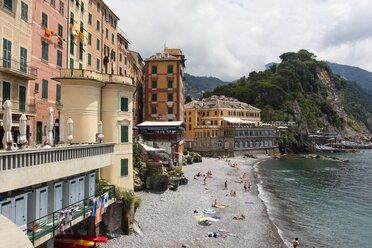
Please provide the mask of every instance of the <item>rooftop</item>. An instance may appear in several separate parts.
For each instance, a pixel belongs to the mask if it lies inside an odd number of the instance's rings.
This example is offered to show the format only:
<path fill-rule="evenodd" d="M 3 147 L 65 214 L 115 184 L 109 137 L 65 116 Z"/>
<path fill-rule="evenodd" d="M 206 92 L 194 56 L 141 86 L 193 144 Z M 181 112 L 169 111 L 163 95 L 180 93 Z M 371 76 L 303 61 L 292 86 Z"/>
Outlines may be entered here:
<path fill-rule="evenodd" d="M 246 103 L 238 101 L 237 99 L 231 97 L 219 96 L 213 95 L 213 96 L 199 100 L 194 100 L 186 104 L 185 105 L 185 110 L 194 108 L 197 109 L 204 109 L 221 108 L 225 108 L 243 110 L 248 110 L 252 112 L 261 112 L 261 110 Z"/>

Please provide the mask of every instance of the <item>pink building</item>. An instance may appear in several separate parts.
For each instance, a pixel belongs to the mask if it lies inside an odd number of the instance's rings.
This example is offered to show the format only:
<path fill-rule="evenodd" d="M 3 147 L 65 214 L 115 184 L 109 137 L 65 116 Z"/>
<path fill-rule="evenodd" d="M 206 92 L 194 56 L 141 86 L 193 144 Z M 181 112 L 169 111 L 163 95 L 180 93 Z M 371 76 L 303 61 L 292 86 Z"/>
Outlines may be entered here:
<path fill-rule="evenodd" d="M 29 93 L 30 104 L 36 104 L 36 115 L 29 119 L 30 133 L 30 144 L 42 144 L 45 140 L 45 129 L 47 118 L 47 108 L 52 106 L 54 110 L 53 114 L 55 123 L 54 140 L 59 141 L 59 112 L 61 109 L 61 85 L 56 81 L 51 79 L 60 76 L 60 68 L 66 68 L 66 47 L 68 4 L 68 0 L 52 0 L 48 1 L 42 0 L 33 0 L 32 23 L 32 66 L 38 68 L 38 72 L 37 79 L 30 82 L 28 95 Z"/>

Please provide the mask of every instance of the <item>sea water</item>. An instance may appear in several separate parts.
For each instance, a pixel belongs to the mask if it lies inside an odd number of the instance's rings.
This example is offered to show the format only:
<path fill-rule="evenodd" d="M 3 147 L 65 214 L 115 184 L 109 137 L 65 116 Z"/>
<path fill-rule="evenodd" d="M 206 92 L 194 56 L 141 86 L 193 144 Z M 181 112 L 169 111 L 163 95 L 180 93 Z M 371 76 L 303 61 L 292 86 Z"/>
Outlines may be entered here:
<path fill-rule="evenodd" d="M 298 237 L 301 243 L 301 247 L 335 247 L 339 248 L 362 247 L 372 247 L 372 150 L 363 150 L 359 153 L 331 154 L 342 159 L 348 159 L 349 163 L 343 163 L 331 161 L 317 160 L 292 157 L 278 160 L 270 160 L 256 166 L 259 182 L 259 195 L 264 201 L 268 209 L 269 215 L 285 242 L 290 246 L 290 241 Z"/>

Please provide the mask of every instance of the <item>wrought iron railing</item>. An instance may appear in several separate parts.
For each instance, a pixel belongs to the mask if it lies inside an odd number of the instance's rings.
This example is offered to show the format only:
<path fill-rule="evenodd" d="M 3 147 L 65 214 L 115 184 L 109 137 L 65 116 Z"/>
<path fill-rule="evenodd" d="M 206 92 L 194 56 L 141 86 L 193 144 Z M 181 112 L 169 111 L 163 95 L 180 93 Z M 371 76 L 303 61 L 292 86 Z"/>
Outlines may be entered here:
<path fill-rule="evenodd" d="M 36 241 L 45 237 L 49 234 L 49 239 L 61 234 L 63 230 L 61 228 L 62 224 L 64 230 L 71 228 L 74 225 L 82 221 L 83 221 L 91 215 L 94 205 L 95 199 L 101 196 L 107 192 L 108 194 L 109 203 L 116 201 L 116 197 L 115 186 L 112 185 L 104 187 L 101 192 L 100 190 L 101 195 L 93 197 L 86 198 L 82 200 L 72 204 L 66 207 L 53 212 L 47 215 L 32 221 L 27 224 L 27 232 L 26 234 L 34 246 Z M 72 213 L 67 215 L 61 215 L 67 212 L 71 212 Z"/>
<path fill-rule="evenodd" d="M 11 100 L 12 104 L 12 105 L 11 109 L 13 113 L 18 113 L 35 114 L 36 112 L 36 108 L 35 104 L 26 104 L 26 102 L 24 102 L 16 100 Z M 0 109 L 0 113 L 1 112 L 4 110 L 2 106 Z M 3 99 L 2 104 L 3 105 L 5 101 L 5 99 Z"/>
<path fill-rule="evenodd" d="M 28 65 L 30 64 L 26 62 L 23 62 L 11 59 L 4 58 L 0 58 L 0 69 L 21 74 L 29 78 L 37 78 L 37 68 Z"/>

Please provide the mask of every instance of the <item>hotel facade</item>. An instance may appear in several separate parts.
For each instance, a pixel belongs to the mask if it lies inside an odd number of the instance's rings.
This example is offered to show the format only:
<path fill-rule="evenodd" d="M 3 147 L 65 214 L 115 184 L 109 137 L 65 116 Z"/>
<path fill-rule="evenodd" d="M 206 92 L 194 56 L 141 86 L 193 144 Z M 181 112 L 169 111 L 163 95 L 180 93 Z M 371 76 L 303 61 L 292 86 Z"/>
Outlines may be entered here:
<path fill-rule="evenodd" d="M 243 102 L 239 102 L 237 99 L 221 96 L 212 96 L 199 100 L 193 100 L 185 105 L 185 141 L 187 149 L 209 156 L 232 155 L 242 152 L 249 151 L 263 151 L 267 153 L 275 148 L 274 141 L 274 130 L 270 128 L 266 128 L 261 125 L 260 114 L 261 110 Z"/>

